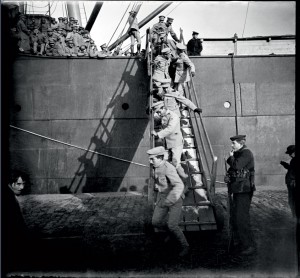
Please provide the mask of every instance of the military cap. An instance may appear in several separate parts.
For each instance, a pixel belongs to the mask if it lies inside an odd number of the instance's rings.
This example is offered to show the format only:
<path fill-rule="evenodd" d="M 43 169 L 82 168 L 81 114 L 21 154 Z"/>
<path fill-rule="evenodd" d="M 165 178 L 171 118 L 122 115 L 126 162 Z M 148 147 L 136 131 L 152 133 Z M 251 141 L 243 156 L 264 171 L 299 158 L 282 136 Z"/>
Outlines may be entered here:
<path fill-rule="evenodd" d="M 161 86 L 163 88 L 169 88 L 170 86 L 170 82 L 165 82 L 167 83 L 162 83 Z"/>
<path fill-rule="evenodd" d="M 149 158 L 155 157 L 159 155 L 163 155 L 165 156 L 167 152 L 167 150 L 162 146 L 158 146 L 160 147 L 155 147 L 147 151 L 147 153 L 149 156 Z"/>
<path fill-rule="evenodd" d="M 192 35 L 199 35 L 199 33 L 195 31 L 193 31 Z"/>
<path fill-rule="evenodd" d="M 235 135 L 237 136 L 230 137 L 231 142 L 232 141 L 239 140 L 246 140 L 246 135 Z"/>
<path fill-rule="evenodd" d="M 289 145 L 287 148 L 286 152 L 285 153 L 290 155 L 291 154 L 295 152 L 295 145 Z"/>
<path fill-rule="evenodd" d="M 131 14 L 138 13 L 136 11 L 130 11 L 129 14 Z"/>
<path fill-rule="evenodd" d="M 164 15 L 160 15 L 159 18 L 165 18 L 165 16 Z"/>
<path fill-rule="evenodd" d="M 154 103 L 151 108 L 151 109 L 155 111 L 160 108 L 164 106 L 164 102 L 163 101 L 159 101 L 155 103 Z"/>
<path fill-rule="evenodd" d="M 53 32 L 53 29 L 52 28 L 48 28 L 47 31 L 48 32 Z"/>
<path fill-rule="evenodd" d="M 87 48 L 86 45 L 81 45 L 80 48 L 82 50 Z"/>
<path fill-rule="evenodd" d="M 176 46 L 178 49 L 185 50 L 186 48 L 186 46 L 181 43 L 177 43 Z"/>
<path fill-rule="evenodd" d="M 70 21 L 75 19 L 73 18 L 75 17 L 70 17 L 69 19 Z"/>
<path fill-rule="evenodd" d="M 161 50 L 162 55 L 164 53 L 168 54 L 171 53 L 171 49 L 169 48 L 165 48 Z"/>
<path fill-rule="evenodd" d="M 172 21 L 171 22 L 175 20 L 174 19 L 169 17 L 168 16 L 167 21 L 170 21 L 168 22 Z"/>
<path fill-rule="evenodd" d="M 26 18 L 26 15 L 25 14 L 21 14 L 20 17 L 21 18 Z"/>
<path fill-rule="evenodd" d="M 53 43 L 54 44 L 55 43 L 54 39 L 51 38 L 48 40 L 50 45 L 51 44 Z"/>
<path fill-rule="evenodd" d="M 58 21 L 59 20 L 61 19 L 62 21 L 63 17 L 58 17 Z"/>
<path fill-rule="evenodd" d="M 107 47 L 106 43 L 105 42 L 104 44 L 99 47 L 103 48 Z"/>

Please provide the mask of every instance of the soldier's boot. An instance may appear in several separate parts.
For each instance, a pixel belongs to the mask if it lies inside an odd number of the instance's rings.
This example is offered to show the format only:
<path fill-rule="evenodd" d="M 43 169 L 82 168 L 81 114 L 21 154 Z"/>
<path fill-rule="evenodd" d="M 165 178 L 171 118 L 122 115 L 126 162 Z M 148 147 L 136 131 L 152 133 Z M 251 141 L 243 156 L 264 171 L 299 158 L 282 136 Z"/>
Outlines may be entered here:
<path fill-rule="evenodd" d="M 134 56 L 134 45 L 132 45 L 130 46 L 131 50 L 131 56 Z"/>
<path fill-rule="evenodd" d="M 137 44 L 137 54 L 140 55 L 140 53 L 141 45 L 139 44 Z"/>
<path fill-rule="evenodd" d="M 37 46 L 38 46 L 37 42 L 34 42 L 33 44 L 33 48 L 32 51 L 33 49 L 33 54 L 37 54 Z"/>
<path fill-rule="evenodd" d="M 44 54 L 45 44 L 41 44 L 40 48 L 40 52 L 37 54 L 42 55 Z"/>

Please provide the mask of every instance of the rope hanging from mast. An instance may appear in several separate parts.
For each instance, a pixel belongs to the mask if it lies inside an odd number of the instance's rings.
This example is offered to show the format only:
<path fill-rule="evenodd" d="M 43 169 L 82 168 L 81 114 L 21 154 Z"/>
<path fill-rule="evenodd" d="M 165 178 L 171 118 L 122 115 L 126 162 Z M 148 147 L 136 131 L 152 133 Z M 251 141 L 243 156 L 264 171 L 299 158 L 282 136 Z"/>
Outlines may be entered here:
<path fill-rule="evenodd" d="M 116 32 L 120 25 L 124 17 L 127 12 L 127 11 L 129 8 L 131 4 L 130 2 L 127 8 L 120 21 L 114 32 L 112 36 L 107 44 L 108 46 L 111 41 Z"/>

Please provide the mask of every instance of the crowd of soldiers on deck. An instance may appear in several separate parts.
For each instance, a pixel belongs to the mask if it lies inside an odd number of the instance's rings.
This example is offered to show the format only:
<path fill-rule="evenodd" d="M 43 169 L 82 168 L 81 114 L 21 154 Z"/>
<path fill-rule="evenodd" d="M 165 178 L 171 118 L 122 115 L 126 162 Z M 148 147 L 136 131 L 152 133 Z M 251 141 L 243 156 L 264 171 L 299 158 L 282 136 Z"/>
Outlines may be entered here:
<path fill-rule="evenodd" d="M 124 52 L 118 46 L 113 52 L 108 50 L 107 44 L 102 44 L 99 51 L 94 41 L 91 37 L 90 32 L 78 24 L 78 20 L 72 17 L 68 18 L 64 17 L 58 17 L 58 23 L 54 17 L 49 19 L 45 17 L 38 18 L 30 17 L 20 13 L 15 27 L 11 28 L 11 35 L 16 47 L 17 45 L 16 51 L 20 53 L 48 56 L 61 56 L 68 57 L 68 56 L 77 57 L 104 58 L 110 56 L 130 56 L 129 50 Z"/>

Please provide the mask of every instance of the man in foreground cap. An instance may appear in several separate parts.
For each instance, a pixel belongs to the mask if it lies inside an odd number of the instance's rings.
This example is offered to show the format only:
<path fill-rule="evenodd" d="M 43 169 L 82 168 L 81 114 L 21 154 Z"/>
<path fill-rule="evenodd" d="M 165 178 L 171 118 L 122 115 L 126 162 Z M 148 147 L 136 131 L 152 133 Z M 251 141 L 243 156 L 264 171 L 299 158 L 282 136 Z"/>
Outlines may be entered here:
<path fill-rule="evenodd" d="M 190 75 L 194 76 L 195 74 L 195 67 L 185 52 L 186 48 L 182 43 L 177 43 L 176 45 L 178 58 L 175 62 L 176 69 L 174 82 L 175 84 L 175 89 L 181 94 L 183 94 L 184 90 L 185 83 L 190 81 L 191 78 Z"/>
<path fill-rule="evenodd" d="M 131 49 L 131 56 L 134 56 L 134 48 L 135 40 L 136 38 L 137 44 L 137 56 L 140 56 L 141 42 L 139 27 L 137 17 L 136 18 L 137 12 L 135 11 L 131 11 L 128 19 L 129 27 L 128 31 L 126 32 L 130 35 L 131 43 L 130 47 Z"/>
<path fill-rule="evenodd" d="M 291 145 L 289 146 L 288 146 L 286 151 L 285 153 L 289 155 L 292 159 L 291 159 L 290 163 L 284 162 L 285 161 L 280 161 L 280 163 L 284 168 L 288 170 L 285 177 L 285 181 L 287 186 L 288 192 L 288 202 L 294 218 L 296 215 L 296 178 L 296 166 L 295 149 L 295 145 Z"/>
<path fill-rule="evenodd" d="M 180 123 L 180 118 L 176 113 L 171 111 L 167 109 L 162 101 L 156 103 L 152 105 L 153 112 L 157 114 L 161 119 L 161 123 L 162 129 L 157 132 L 153 130 L 152 135 L 161 139 L 165 139 L 167 148 L 170 152 L 171 156 L 170 160 L 175 167 L 178 173 L 183 179 L 187 179 L 187 175 L 181 165 L 181 158 L 183 147 L 183 137 L 181 132 Z"/>
<path fill-rule="evenodd" d="M 155 187 L 158 189 L 158 193 L 155 207 L 152 219 L 152 225 L 156 228 L 162 229 L 168 232 L 170 236 L 165 239 L 173 239 L 180 245 L 180 251 L 179 256 L 182 257 L 188 254 L 189 250 L 189 245 L 179 225 L 183 200 L 184 198 L 184 185 L 179 176 L 174 166 L 166 160 L 167 156 L 167 150 L 161 146 L 148 150 L 149 160 L 154 168 Z"/>
<path fill-rule="evenodd" d="M 230 167 L 228 170 L 225 181 L 227 182 L 229 196 L 232 197 L 232 213 L 231 215 L 233 234 L 237 244 L 237 247 L 241 248 L 241 255 L 249 255 L 255 252 L 253 236 L 251 231 L 250 218 L 249 212 L 252 198 L 255 190 L 254 177 L 254 160 L 253 153 L 249 150 L 245 144 L 246 140 L 246 135 L 237 135 L 230 138 L 232 149 L 227 160 Z"/>
<path fill-rule="evenodd" d="M 198 37 L 198 32 L 193 31 L 192 36 L 193 37 L 192 39 L 188 41 L 187 48 L 187 52 L 188 56 L 201 56 L 201 52 L 203 49 L 202 43 L 200 39 Z"/>

